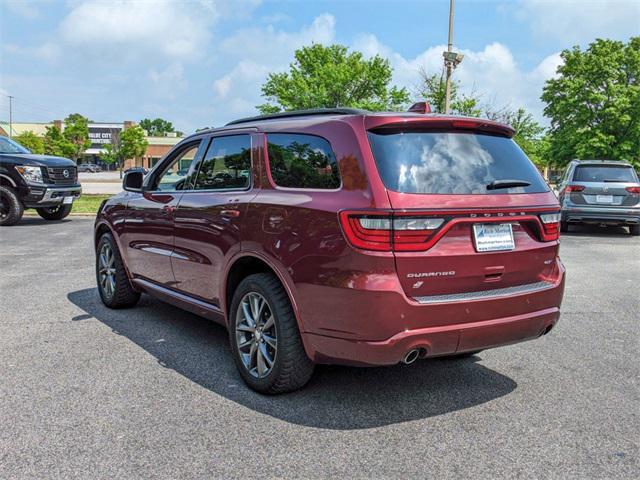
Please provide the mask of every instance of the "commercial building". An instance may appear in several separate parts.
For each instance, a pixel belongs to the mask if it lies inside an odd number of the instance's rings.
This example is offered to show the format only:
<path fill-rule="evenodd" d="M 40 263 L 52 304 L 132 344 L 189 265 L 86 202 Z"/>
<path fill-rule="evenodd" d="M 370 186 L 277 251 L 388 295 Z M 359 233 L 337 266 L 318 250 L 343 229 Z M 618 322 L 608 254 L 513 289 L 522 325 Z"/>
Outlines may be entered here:
<path fill-rule="evenodd" d="M 103 122 L 93 122 L 89 124 L 89 137 L 92 145 L 85 151 L 82 160 L 78 163 L 94 163 L 100 165 L 104 168 L 115 168 L 104 163 L 100 156 L 105 150 L 105 145 L 109 144 L 123 130 L 136 124 L 130 120 L 119 123 Z M 145 136 L 148 144 L 145 154 L 141 158 L 125 160 L 124 169 L 135 166 L 147 168 L 151 168 L 176 144 L 182 139 L 174 133 L 170 133 L 165 136 Z M 29 130 L 39 137 L 45 137 L 47 127 L 57 126 L 63 132 L 65 124 L 59 119 L 49 123 L 12 122 L 11 132 L 14 137 Z M 0 122 L 0 135 L 9 136 L 10 127 L 8 122 Z"/>

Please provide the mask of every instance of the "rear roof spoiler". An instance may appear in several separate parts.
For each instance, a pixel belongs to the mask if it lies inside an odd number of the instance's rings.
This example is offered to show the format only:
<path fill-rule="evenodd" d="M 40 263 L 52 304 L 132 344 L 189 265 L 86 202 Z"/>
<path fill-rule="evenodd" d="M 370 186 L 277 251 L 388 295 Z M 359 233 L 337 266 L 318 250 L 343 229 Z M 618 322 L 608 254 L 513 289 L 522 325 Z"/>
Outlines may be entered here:
<path fill-rule="evenodd" d="M 515 131 L 511 126 L 488 120 L 468 117 L 443 116 L 433 115 L 425 115 L 424 117 L 420 116 L 402 117 L 383 117 L 369 116 L 365 117 L 365 128 L 368 130 L 395 130 L 399 129 L 406 130 L 450 130 L 475 131 L 487 133 L 491 133 L 511 138 L 515 135 Z"/>

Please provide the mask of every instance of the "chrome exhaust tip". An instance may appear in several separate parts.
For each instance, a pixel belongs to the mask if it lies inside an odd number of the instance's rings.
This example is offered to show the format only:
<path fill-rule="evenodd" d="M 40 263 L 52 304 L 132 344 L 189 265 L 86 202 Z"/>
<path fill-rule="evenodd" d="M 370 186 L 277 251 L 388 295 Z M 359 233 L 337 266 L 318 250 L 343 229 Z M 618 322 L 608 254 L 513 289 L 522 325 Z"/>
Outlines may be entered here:
<path fill-rule="evenodd" d="M 402 358 L 402 363 L 409 365 L 413 363 L 419 358 L 420 354 L 420 350 L 418 349 L 413 349 L 406 353 L 403 359 Z"/>

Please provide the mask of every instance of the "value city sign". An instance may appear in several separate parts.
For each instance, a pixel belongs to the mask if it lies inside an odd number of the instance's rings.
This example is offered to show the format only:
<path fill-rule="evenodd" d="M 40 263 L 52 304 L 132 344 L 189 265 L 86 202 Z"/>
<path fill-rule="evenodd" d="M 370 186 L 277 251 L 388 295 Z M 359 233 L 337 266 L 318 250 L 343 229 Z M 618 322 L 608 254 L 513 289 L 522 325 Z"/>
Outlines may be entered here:
<path fill-rule="evenodd" d="M 91 142 L 91 148 L 100 149 L 104 149 L 105 145 L 110 144 L 116 139 L 123 127 L 117 127 L 93 126 L 89 125 L 89 138 Z"/>

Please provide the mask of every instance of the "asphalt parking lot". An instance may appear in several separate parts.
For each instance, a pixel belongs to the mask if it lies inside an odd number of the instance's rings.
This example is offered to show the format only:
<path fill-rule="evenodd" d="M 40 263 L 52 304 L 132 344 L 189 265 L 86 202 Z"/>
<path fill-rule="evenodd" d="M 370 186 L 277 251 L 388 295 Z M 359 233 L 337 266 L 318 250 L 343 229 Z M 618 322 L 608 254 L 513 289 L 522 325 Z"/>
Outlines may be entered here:
<path fill-rule="evenodd" d="M 321 366 L 305 390 L 280 397 L 263 397 L 245 388 L 231 360 L 225 329 L 145 296 L 137 308 L 119 311 L 104 309 L 97 296 L 93 272 L 92 219 L 73 217 L 57 224 L 26 216 L 19 226 L 0 229 L 0 478 L 287 478 L 637 478 L 640 471 L 640 238 L 627 235 L 625 230 L 588 228 L 563 236 L 561 254 L 569 272 L 562 318 L 556 330 L 540 340 L 483 352 L 469 360 L 425 360 L 411 366 L 368 369 Z"/>

